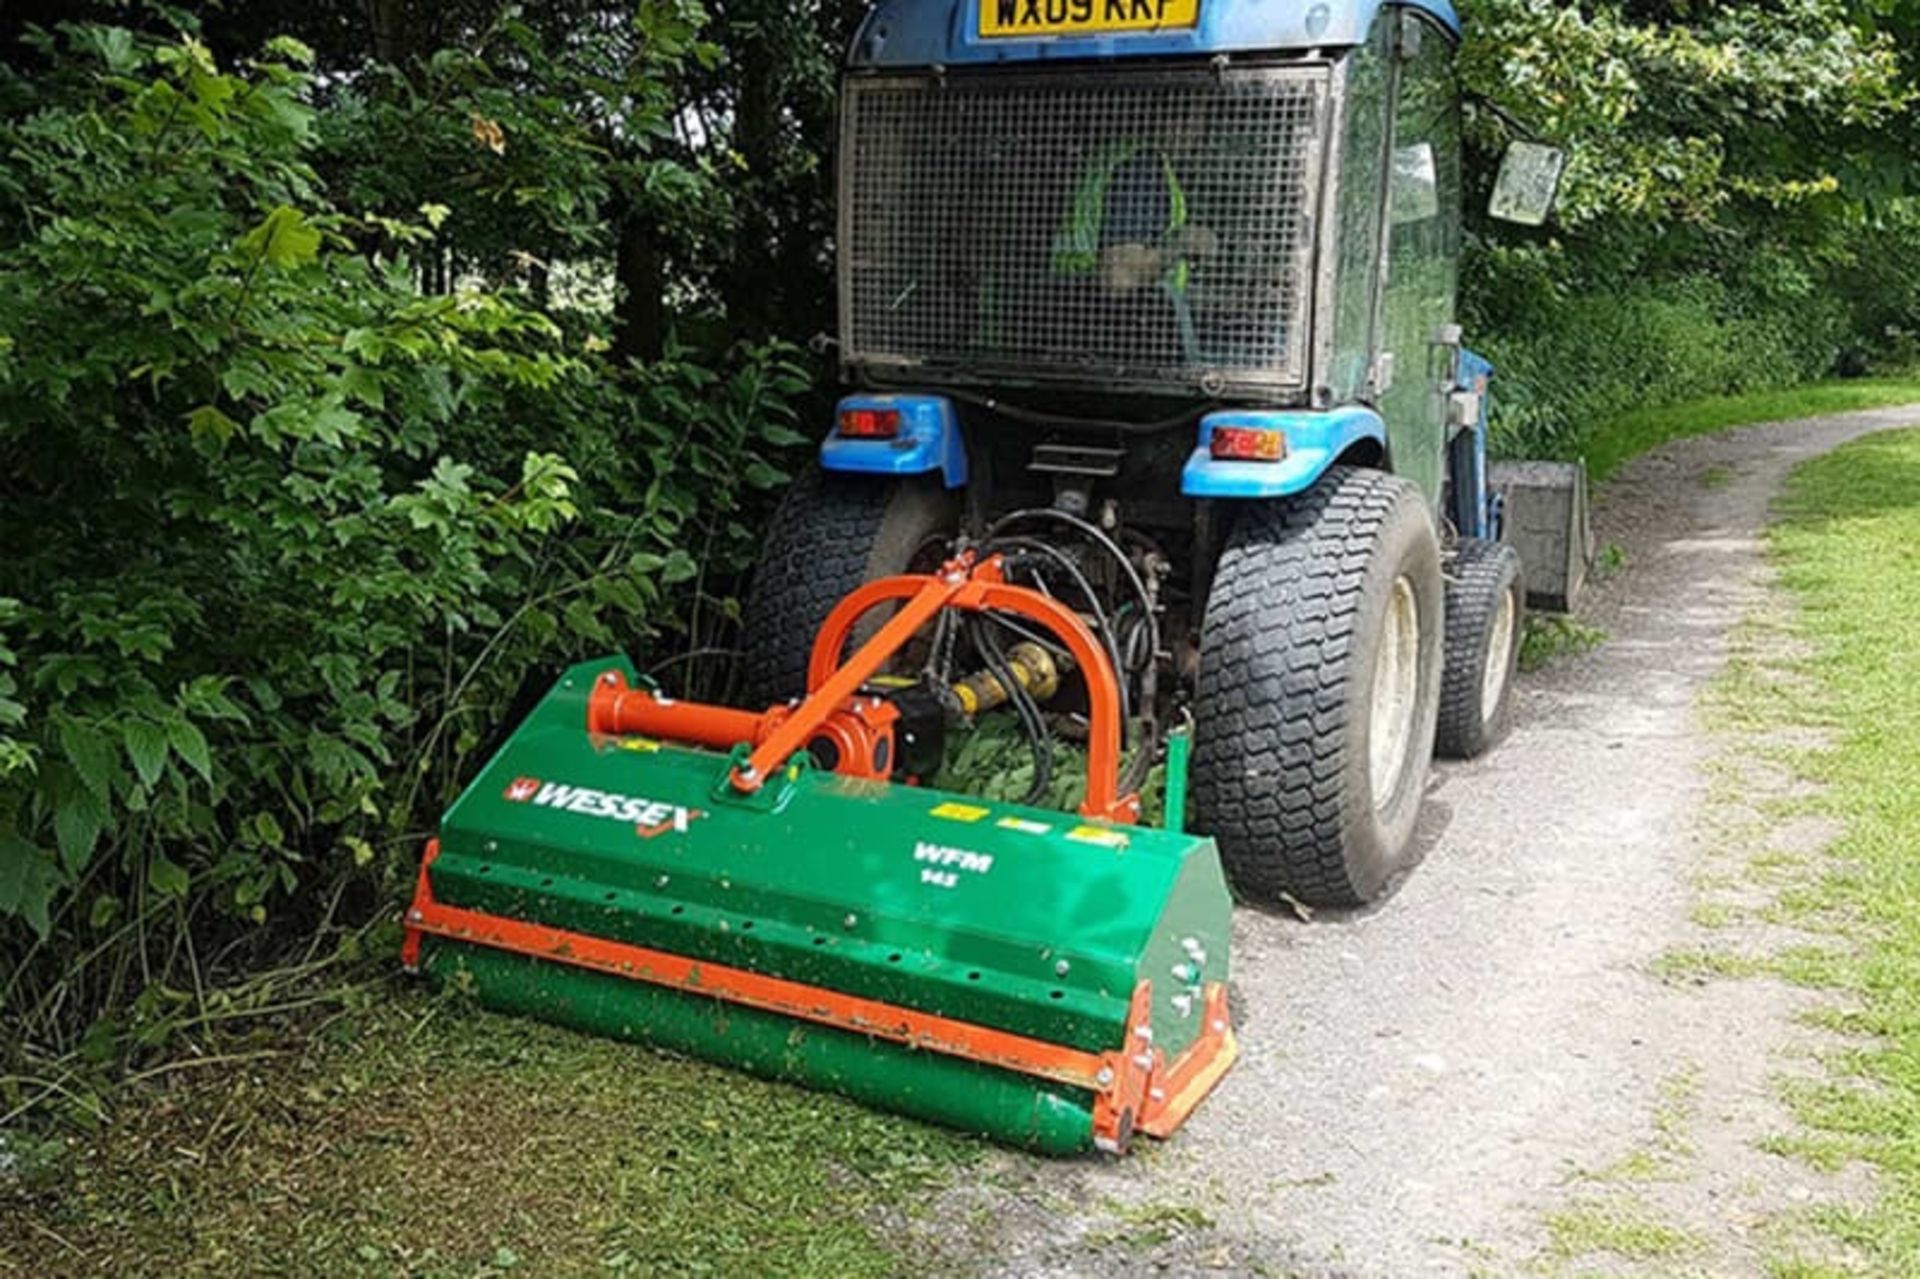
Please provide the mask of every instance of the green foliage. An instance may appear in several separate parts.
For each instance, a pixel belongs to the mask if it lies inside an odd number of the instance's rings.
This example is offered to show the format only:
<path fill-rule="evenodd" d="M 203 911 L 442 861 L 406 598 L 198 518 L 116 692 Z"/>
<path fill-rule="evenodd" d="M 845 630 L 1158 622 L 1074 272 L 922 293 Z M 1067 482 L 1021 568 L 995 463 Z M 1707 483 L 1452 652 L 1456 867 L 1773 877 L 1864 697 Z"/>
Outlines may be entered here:
<path fill-rule="evenodd" d="M 223 68 L 196 38 L 147 39 L 116 28 L 71 27 L 37 41 L 50 72 L 0 84 L 11 109 L 0 129 L 0 540 L 0 788 L 0 1004 L 51 1053 L 85 1040 L 107 1060 L 204 1012 L 204 984 L 323 926 L 342 902 L 376 902 L 403 883 L 418 843 L 524 676 L 541 663 L 722 624 L 725 586 L 751 549 L 752 508 L 780 482 L 800 373 L 779 347 L 705 356 L 679 348 L 646 369 L 607 370 L 546 314 L 475 283 L 432 294 L 417 287 L 417 255 L 437 251 L 431 221 L 345 212 L 311 162 L 321 131 L 303 49 L 283 41 L 238 68 Z"/>
<path fill-rule="evenodd" d="M 1512 308 L 1505 323 L 1481 344 L 1497 366 L 1495 445 L 1506 454 L 1581 455 L 1599 426 L 1633 409 L 1784 388 L 1826 373 L 1846 340 L 1850 325 L 1845 307 L 1834 300 L 1803 294 L 1764 303 L 1735 295 L 1712 277 L 1692 276 L 1572 295 Z"/>
<path fill-rule="evenodd" d="M 1472 0 L 1462 7 L 1473 36 L 1463 48 L 1462 76 L 1475 91 L 1572 151 L 1559 217 L 1571 229 L 1627 215 L 1639 221 L 1636 231 L 1657 235 L 1678 223 L 1702 224 L 1753 202 L 1779 209 L 1803 205 L 1836 192 L 1835 154 L 1805 146 L 1820 131 L 1868 129 L 1890 123 L 1910 103 L 1893 34 L 1867 29 L 1844 0 L 1807 0 L 1777 7 L 1671 4 L 1597 6 L 1527 0 Z M 1503 122 L 1483 111 L 1482 138 L 1495 141 L 1507 132 Z"/>
<path fill-rule="evenodd" d="M 1914 217 L 1910 120 L 1914 89 L 1901 59 L 1909 18 L 1888 8 L 1822 0 L 1773 7 L 1660 4 L 1605 6 L 1478 0 L 1463 7 L 1472 37 L 1463 45 L 1462 78 L 1485 105 L 1469 114 L 1483 175 L 1519 121 L 1571 153 L 1554 231 L 1527 240 L 1481 221 L 1464 276 L 1471 333 L 1500 363 L 1495 422 L 1504 450 L 1575 456 L 1613 415 L 1706 397 L 1777 389 L 1829 373 L 1843 355 L 1857 367 L 1871 350 L 1890 351 L 1915 324 L 1914 271 L 1888 270 L 1909 256 Z"/>
<path fill-rule="evenodd" d="M 982 715 L 973 725 L 948 737 L 946 755 L 933 784 L 943 789 L 1002 803 L 1022 803 L 1033 784 L 1035 763 L 1032 747 L 1011 710 L 1004 708 Z M 1076 811 L 1085 798 L 1087 759 L 1085 745 L 1055 736 L 1049 784 L 1035 805 L 1066 812 Z M 1150 768 L 1140 790 L 1143 823 L 1159 826 L 1165 814 L 1166 764 Z"/>
<path fill-rule="evenodd" d="M 412 64 L 374 63 L 333 99 L 319 121 L 321 165 L 346 203 L 402 219 L 428 203 L 443 210 L 436 246 L 459 268 L 530 283 L 545 293 L 551 264 L 585 253 L 612 250 L 615 217 L 631 210 L 661 224 L 699 225 L 706 235 L 725 232 L 727 190 L 714 181 L 709 163 L 675 146 L 676 79 L 687 70 L 715 62 L 718 49 L 698 36 L 706 13 L 694 0 L 646 0 L 616 9 L 583 12 L 570 5 L 548 15 L 502 5 L 487 15 L 469 41 L 433 50 Z"/>

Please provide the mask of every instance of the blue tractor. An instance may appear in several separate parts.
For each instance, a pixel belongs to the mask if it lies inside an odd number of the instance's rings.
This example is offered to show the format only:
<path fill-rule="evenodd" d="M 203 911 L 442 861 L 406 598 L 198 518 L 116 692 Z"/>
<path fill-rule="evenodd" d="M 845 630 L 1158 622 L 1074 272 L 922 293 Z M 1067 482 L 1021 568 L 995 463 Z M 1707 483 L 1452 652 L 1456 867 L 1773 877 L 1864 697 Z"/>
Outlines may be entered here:
<path fill-rule="evenodd" d="M 1099 635 L 1126 687 L 1130 782 L 1138 784 L 1191 722 L 1191 826 L 1215 839 L 1237 894 L 1257 903 L 1361 904 L 1379 895 L 1414 858 L 1414 829 L 1434 754 L 1471 758 L 1498 741 L 1507 719 L 1527 595 L 1486 462 L 1488 363 L 1465 350 L 1454 318 L 1461 244 L 1461 97 L 1453 69 L 1461 25 L 1444 0 L 881 0 L 857 30 L 844 80 L 838 163 L 838 352 L 848 389 L 817 465 L 788 492 L 743 609 L 749 702 L 758 706 L 803 692 L 811 639 L 832 606 L 864 580 L 939 565 L 958 548 L 1002 555 L 1019 580 L 1070 602 Z M 1047 784 L 1052 750 L 1085 725 L 1069 669 L 1044 706 L 1023 687 L 1027 668 L 1068 664 L 1002 618 L 974 629 L 936 628 L 895 678 L 945 690 L 955 661 L 999 673 L 1034 748 L 1036 795 Z M 1547 217 L 1561 169 L 1557 151 L 1520 143 L 1495 182 L 1493 213 L 1536 226 Z"/>

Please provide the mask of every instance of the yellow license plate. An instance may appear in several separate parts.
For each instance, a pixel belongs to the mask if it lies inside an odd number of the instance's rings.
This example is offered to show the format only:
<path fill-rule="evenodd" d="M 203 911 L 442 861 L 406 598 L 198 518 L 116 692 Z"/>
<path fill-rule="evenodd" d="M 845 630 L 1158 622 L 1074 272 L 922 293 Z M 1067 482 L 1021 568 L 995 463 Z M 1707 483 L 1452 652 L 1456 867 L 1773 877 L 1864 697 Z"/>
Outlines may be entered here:
<path fill-rule="evenodd" d="M 978 34 L 984 38 L 1051 37 L 1193 28 L 1197 23 L 1200 0 L 979 0 Z"/>

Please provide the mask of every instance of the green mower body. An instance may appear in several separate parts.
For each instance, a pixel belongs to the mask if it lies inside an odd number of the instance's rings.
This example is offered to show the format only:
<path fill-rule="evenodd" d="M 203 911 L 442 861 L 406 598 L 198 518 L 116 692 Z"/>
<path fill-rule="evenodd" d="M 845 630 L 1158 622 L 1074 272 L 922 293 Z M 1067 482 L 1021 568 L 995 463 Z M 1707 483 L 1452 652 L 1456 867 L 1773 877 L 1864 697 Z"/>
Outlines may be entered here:
<path fill-rule="evenodd" d="M 1229 898 L 1212 841 L 1176 832 L 1092 823 L 1071 815 L 798 768 L 763 793 L 743 798 L 727 789 L 728 756 L 651 740 L 588 734 L 588 692 L 606 670 L 634 675 L 623 658 L 576 666 L 532 712 L 447 814 L 423 879 L 433 903 L 684 957 L 1095 1054 L 1128 1049 L 1130 1005 L 1141 982 L 1150 983 L 1150 1042 L 1170 1059 L 1192 1046 L 1206 1028 L 1204 989 L 1227 981 Z M 1067 1153 L 1093 1144 L 1093 1098 L 1088 1091 L 939 1052 L 702 994 L 698 979 L 661 981 L 585 967 L 559 947 L 546 956 L 514 952 L 477 940 L 427 935 L 415 962 L 435 978 L 470 981 L 483 1003 L 592 1031 L 657 1044 L 1047 1152 Z"/>

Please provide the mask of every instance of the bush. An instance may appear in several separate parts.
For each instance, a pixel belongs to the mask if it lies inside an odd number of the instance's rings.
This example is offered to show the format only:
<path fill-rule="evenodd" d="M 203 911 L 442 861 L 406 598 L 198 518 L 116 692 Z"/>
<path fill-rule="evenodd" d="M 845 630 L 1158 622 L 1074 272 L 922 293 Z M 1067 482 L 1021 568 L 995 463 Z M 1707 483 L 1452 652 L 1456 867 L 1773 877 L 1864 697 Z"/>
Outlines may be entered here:
<path fill-rule="evenodd" d="M 58 1054 L 80 1043 L 107 1062 L 209 1017 L 208 988 L 281 957 L 336 918 L 366 919 L 403 887 L 419 843 L 527 671 L 595 651 L 723 626 L 728 573 L 746 561 L 761 495 L 781 484 L 792 397 L 805 381 L 784 349 L 741 349 L 710 360 L 680 349 L 647 369 L 605 370 L 591 352 L 605 343 L 484 288 L 423 295 L 411 264 L 444 211 L 427 206 L 414 221 L 340 211 L 308 162 L 315 121 L 304 48 L 281 40 L 239 71 L 220 68 L 194 39 L 153 42 L 114 28 L 73 27 L 41 42 L 53 71 L 1 84 L 0 267 L 0 643 L 0 1012 L 24 1028 L 0 1053 Z"/>
<path fill-rule="evenodd" d="M 1781 388 L 1829 373 L 1851 326 L 1845 302 L 1806 291 L 1775 297 L 1756 287 L 1734 291 L 1712 276 L 1692 275 L 1675 280 L 1648 281 L 1569 295 L 1535 294 L 1525 306 L 1492 316 L 1492 330 L 1477 342 L 1497 366 L 1493 444 L 1502 455 L 1578 456 L 1591 431 L 1625 412 L 1715 396 Z"/>

